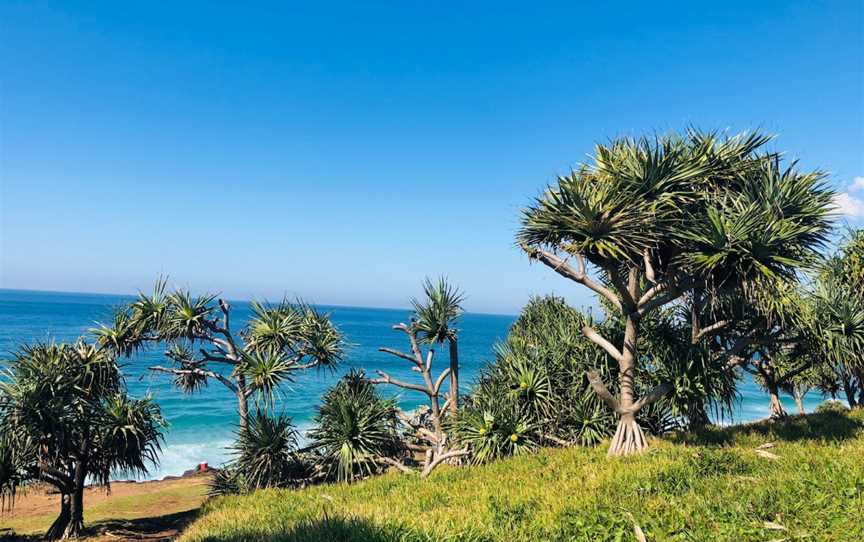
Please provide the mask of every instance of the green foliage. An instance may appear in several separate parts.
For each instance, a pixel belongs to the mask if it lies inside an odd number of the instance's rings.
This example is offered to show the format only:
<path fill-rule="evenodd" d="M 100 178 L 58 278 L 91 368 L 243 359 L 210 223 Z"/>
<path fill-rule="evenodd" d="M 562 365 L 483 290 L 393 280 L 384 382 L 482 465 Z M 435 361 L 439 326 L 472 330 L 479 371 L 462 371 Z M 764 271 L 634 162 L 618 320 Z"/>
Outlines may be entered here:
<path fill-rule="evenodd" d="M 465 295 L 454 286 L 447 282 L 446 278 L 442 277 L 434 284 L 428 277 L 424 283 L 424 296 L 422 300 L 412 299 L 411 303 L 415 313 L 418 336 L 425 341 L 431 343 L 442 343 L 447 340 L 456 338 L 455 323 L 463 311 L 461 306 Z"/>
<path fill-rule="evenodd" d="M 331 477 L 342 482 L 350 482 L 382 470 L 380 458 L 393 457 L 401 452 L 397 430 L 397 406 L 394 400 L 381 398 L 373 384 L 367 380 L 363 371 L 352 370 L 324 395 L 315 420 L 315 427 L 308 433 L 312 440 L 311 448 L 316 453 L 319 466 Z"/>
<path fill-rule="evenodd" d="M 604 461 L 604 450 L 588 448 L 553 449 L 464 469 L 444 467 L 427 480 L 393 473 L 350 485 L 309 487 L 298 491 L 271 490 L 244 497 L 219 498 L 206 504 L 200 518 L 182 535 L 181 542 L 260 540 L 302 541 L 427 542 L 434 539 L 485 542 L 569 541 L 588 540 L 603 542 L 634 540 L 634 525 L 639 525 L 647 540 L 732 542 L 777 539 L 852 542 L 864 539 L 864 528 L 858 518 L 864 502 L 864 432 L 864 413 L 810 415 L 781 422 L 712 429 L 706 435 L 681 435 L 687 446 L 664 441 L 650 453 L 615 461 Z M 762 459 L 753 450 L 770 441 L 777 460 Z"/>
<path fill-rule="evenodd" d="M 238 429 L 236 442 L 230 447 L 234 456 L 233 460 L 216 474 L 211 485 L 210 491 L 212 495 L 240 493 L 248 493 L 255 490 L 274 487 L 290 487 L 300 483 L 309 476 L 309 469 L 298 453 L 298 435 L 289 417 L 282 415 L 270 416 L 258 409 L 250 419 L 247 427 Z"/>
<path fill-rule="evenodd" d="M 848 412 L 849 408 L 845 406 L 842 402 L 835 400 L 828 400 L 818 405 L 815 410 L 816 413 L 821 414 L 831 413 L 844 414 Z"/>
<path fill-rule="evenodd" d="M 460 416 L 458 423 L 458 433 L 461 442 L 471 449 L 470 461 L 477 464 L 509 456 L 536 452 L 540 439 L 536 428 L 531 422 L 529 416 L 515 408 L 499 408 L 495 410 L 480 410 L 476 408 L 468 408 Z"/>
<path fill-rule="evenodd" d="M 658 272 L 674 269 L 676 273 L 707 277 L 717 284 L 793 275 L 798 267 L 813 263 L 828 235 L 832 193 L 823 182 L 825 176 L 820 172 L 798 173 L 793 164 L 784 169 L 778 156 L 756 154 L 771 138 L 755 132 L 722 139 L 718 134 L 691 130 L 682 135 L 662 135 L 638 139 L 621 138 L 596 147 L 592 162 L 562 178 L 524 211 L 518 241 L 530 246 L 543 246 L 585 255 L 593 264 L 604 267 L 613 262 L 640 262 L 645 251 L 657 251 L 662 267 Z"/>
<path fill-rule="evenodd" d="M 496 360 L 482 370 L 456 425 L 459 436 L 472 450 L 472 460 L 478 462 L 532 450 L 541 444 L 572 443 L 589 446 L 598 444 L 614 431 L 616 420 L 587 383 L 586 372 L 594 369 L 614 383 L 618 372 L 617 363 L 587 340 L 580 331 L 588 324 L 614 340 L 623 336 L 623 328 L 612 312 L 601 323 L 568 306 L 562 299 L 551 296 L 531 299 L 511 328 L 505 342 L 496 346 Z M 644 408 L 638 415 L 640 423 L 653 434 L 661 434 L 707 415 L 706 410 L 728 411 L 736 393 L 735 375 L 713 363 L 705 345 L 691 345 L 688 327 L 669 310 L 650 315 L 643 322 L 643 333 L 639 345 L 641 363 L 636 382 L 638 392 L 643 394 L 663 382 L 673 382 L 674 390 L 667 397 Z M 518 427 L 520 447 L 511 445 L 508 432 Z M 610 390 L 617 393 L 615 383 Z"/>
<path fill-rule="evenodd" d="M 7 363 L 7 371 L 0 383 L 0 497 L 12 497 L 21 485 L 41 481 L 52 485 L 63 495 L 81 494 L 86 481 L 108 485 L 112 474 L 121 473 L 143 475 L 157 462 L 165 423 L 158 407 L 150 398 L 132 399 L 127 397 L 119 366 L 111 352 L 80 340 L 74 344 L 44 343 L 22 346 Z M 81 519 L 62 514 L 49 533 L 49 538 L 72 535 L 80 528 Z M 72 531 L 65 530 L 72 521 Z"/>
<path fill-rule="evenodd" d="M 589 317 L 571 308 L 560 297 L 533 298 L 512 326 L 504 343 L 496 347 L 496 360 L 482 370 L 457 423 L 457 433 L 471 447 L 474 461 L 482 461 L 534 449 L 542 442 L 552 442 L 548 439 L 595 444 L 608 435 L 613 422 L 610 416 L 601 415 L 602 409 L 596 396 L 588 387 L 585 371 L 598 368 L 605 373 L 611 370 L 604 356 L 582 337 L 580 329 L 590 321 Z M 510 434 L 518 434 L 517 443 L 510 442 Z"/>
<path fill-rule="evenodd" d="M 115 313 L 111 325 L 100 325 L 91 331 L 100 346 L 119 355 L 130 355 L 138 350 L 164 345 L 164 353 L 173 363 L 172 367 L 156 367 L 152 369 L 172 374 L 175 386 L 188 393 L 200 391 L 214 378 L 237 394 L 239 403 L 245 404 L 251 396 L 264 406 L 271 406 L 283 384 L 293 381 L 293 373 L 310 368 L 334 368 L 344 356 L 343 337 L 328 315 L 301 301 L 291 302 L 284 300 L 277 304 L 252 302 L 252 317 L 237 335 L 231 330 L 230 305 L 213 295 L 207 294 L 195 297 L 187 290 L 166 291 L 166 279 L 159 279 L 151 295 L 140 293 L 135 301 L 119 308 Z"/>

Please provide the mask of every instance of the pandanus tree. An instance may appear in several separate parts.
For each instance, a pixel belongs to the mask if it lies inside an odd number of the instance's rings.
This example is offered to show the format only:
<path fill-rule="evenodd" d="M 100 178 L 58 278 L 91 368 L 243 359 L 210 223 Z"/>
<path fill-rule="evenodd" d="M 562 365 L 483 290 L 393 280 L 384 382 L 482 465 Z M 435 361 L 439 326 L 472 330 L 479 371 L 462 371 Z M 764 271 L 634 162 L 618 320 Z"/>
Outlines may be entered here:
<path fill-rule="evenodd" d="M 364 371 L 352 370 L 322 396 L 322 403 L 315 418 L 315 427 L 308 433 L 313 442 L 309 444 L 318 465 L 327 477 L 343 482 L 351 482 L 370 475 L 390 466 L 411 472 L 399 459 L 403 449 L 398 432 L 398 407 L 394 399 L 386 399 L 380 396 L 374 384 L 367 379 Z"/>
<path fill-rule="evenodd" d="M 459 403 L 459 375 L 458 330 L 455 326 L 463 311 L 461 304 L 464 300 L 464 294 L 456 287 L 448 283 L 442 276 L 435 284 L 428 277 L 424 283 L 425 300 L 412 299 L 412 304 L 416 317 L 416 327 L 418 331 L 418 336 L 424 343 L 442 345 L 447 342 L 449 357 L 449 391 L 446 402 L 452 415 L 458 411 Z"/>
<path fill-rule="evenodd" d="M 410 362 L 412 370 L 420 374 L 422 382 L 410 382 L 394 378 L 385 371 L 376 371 L 379 377 L 370 381 L 377 384 L 388 384 L 425 395 L 429 402 L 430 410 L 429 428 L 422 423 L 415 425 L 412 430 L 419 444 L 410 443 L 406 444 L 410 450 L 425 454 L 421 476 L 427 476 L 441 463 L 468 454 L 467 450 L 455 446 L 447 430 L 446 417 L 456 413 L 451 407 L 458 399 L 458 379 L 452 379 L 454 363 L 458 371 L 458 357 L 455 353 L 456 339 L 455 320 L 461 313 L 460 303 L 463 297 L 461 293 L 442 279 L 436 285 L 427 280 L 424 286 L 425 299 L 412 299 L 412 306 L 416 309 L 408 324 L 402 323 L 392 326 L 394 330 L 405 334 L 410 347 L 410 353 L 386 347 L 379 348 L 380 351 Z M 435 376 L 433 366 L 435 347 L 447 340 L 451 346 L 450 365 Z M 450 376 L 450 388 L 445 401 L 441 403 L 441 389 Z M 413 421 L 403 415 L 403 421 L 409 424 Z"/>
<path fill-rule="evenodd" d="M 816 302 L 816 313 L 815 354 L 823 357 L 825 364 L 816 375 L 817 384 L 823 391 L 832 395 L 843 394 L 851 408 L 864 407 L 864 298 L 861 294 L 863 284 L 856 284 L 855 276 L 847 273 L 856 271 L 854 267 L 844 267 L 844 259 L 835 259 L 828 262 L 818 278 L 815 296 Z M 855 239 L 853 235 L 852 242 L 844 248 L 842 258 L 854 259 Z M 864 261 L 864 236 L 858 231 L 857 238 L 862 256 L 860 261 Z"/>
<path fill-rule="evenodd" d="M 291 381 L 296 373 L 309 369 L 335 366 L 343 356 L 343 337 L 329 317 L 309 304 L 284 300 L 277 304 L 252 302 L 252 316 L 237 334 L 233 329 L 229 302 L 212 295 L 193 296 L 185 289 L 167 293 L 164 280 L 159 280 L 151 295 L 139 294 L 137 300 L 117 310 L 112 325 L 102 325 L 93 331 L 101 345 L 118 353 L 129 355 L 140 349 L 160 345 L 173 366 L 152 366 L 151 371 L 172 374 L 178 388 L 190 393 L 200 390 L 211 381 L 219 382 L 237 397 L 240 430 L 248 426 L 250 398 L 255 397 L 270 402 L 283 384 Z"/>
<path fill-rule="evenodd" d="M 820 331 L 821 345 L 829 364 L 819 375 L 819 387 L 831 395 L 843 394 L 851 408 L 864 407 L 864 297 L 861 293 L 864 289 L 864 229 L 848 231 L 839 252 L 828 260 L 818 276 L 820 320 L 822 327 Z"/>
<path fill-rule="evenodd" d="M 0 495 L 14 499 L 15 491 L 23 485 L 38 481 L 53 486 L 60 495 L 60 513 L 45 535 L 47 539 L 78 538 L 84 525 L 84 483 L 96 483 L 108 486 L 113 473 L 144 474 L 157 462 L 164 423 L 157 405 L 148 398 L 132 399 L 127 395 L 119 366 L 113 353 L 82 341 L 72 344 L 39 344 L 21 347 L 9 362 L 7 371 L 0 383 Z"/>
<path fill-rule="evenodd" d="M 639 367 L 640 322 L 650 314 L 672 303 L 682 303 L 685 295 L 703 291 L 709 300 L 720 289 L 734 287 L 744 289 L 768 277 L 794 278 L 801 267 L 812 263 L 827 237 L 832 193 L 823 183 L 824 175 L 819 172 L 798 172 L 793 165 L 784 169 L 778 156 L 758 153 L 770 138 L 759 133 L 725 138 L 692 130 L 683 135 L 659 135 L 638 139 L 622 138 L 597 147 L 591 161 L 561 178 L 524 211 L 517 241 L 532 260 L 540 261 L 558 274 L 591 290 L 616 311 L 625 331 L 617 345 L 590 326 L 583 327 L 582 334 L 618 362 L 618 393 L 615 397 L 597 372 L 589 372 L 588 379 L 597 394 L 620 419 L 608 453 L 613 456 L 640 452 L 648 446 L 636 418 L 639 411 L 669 393 L 673 384 L 667 381 L 636 397 L 635 378 Z M 714 321 L 695 331 L 706 341 L 720 328 Z"/>

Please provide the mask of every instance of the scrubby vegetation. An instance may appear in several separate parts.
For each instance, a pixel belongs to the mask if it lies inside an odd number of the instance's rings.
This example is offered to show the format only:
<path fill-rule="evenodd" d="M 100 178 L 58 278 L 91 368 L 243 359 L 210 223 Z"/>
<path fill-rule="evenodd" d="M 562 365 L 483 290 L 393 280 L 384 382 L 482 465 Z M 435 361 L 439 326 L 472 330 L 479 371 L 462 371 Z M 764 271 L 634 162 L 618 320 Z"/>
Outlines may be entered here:
<path fill-rule="evenodd" d="M 424 282 L 424 297 L 412 300 L 409 319 L 391 328 L 405 336 L 406 350 L 379 349 L 410 364 L 416 379 L 397 379 L 384 372 L 351 371 L 323 396 L 307 446 L 301 449 L 292 420 L 273 411 L 275 397 L 298 370 L 335 366 L 343 357 L 343 337 L 327 315 L 304 303 L 252 304 L 253 316 L 238 333 L 232 330 L 230 305 L 214 296 L 165 291 L 165 283 L 118 310 L 111 325 L 97 328 L 92 352 L 111 360 L 147 348 L 161 347 L 172 365 L 150 369 L 174 375 L 176 385 L 190 394 L 217 380 L 237 397 L 238 427 L 234 460 L 213 478 L 211 493 L 219 496 L 186 540 L 620 540 L 631 533 L 639 540 L 751 540 L 779 532 L 782 539 L 856 540 L 862 527 L 848 518 L 862 513 L 864 438 L 861 434 L 864 370 L 864 233 L 850 230 L 835 254 L 824 254 L 831 231 L 832 192 L 819 171 L 800 171 L 764 148 L 771 137 L 756 133 L 729 137 L 690 130 L 682 134 L 618 140 L 597 147 L 590 162 L 560 179 L 524 210 L 517 241 L 529 257 L 597 295 L 596 317 L 553 296 L 532 298 L 465 396 L 460 388 L 458 339 L 463 293 L 445 279 Z M 775 422 L 720 430 L 709 425 L 731 410 L 744 371 L 764 388 Z M 35 430 L 14 441 L 0 439 L 0 495 L 10 495 L 28 476 L 52 482 L 59 476 L 24 457 Z M 107 459 L 97 458 L 89 473 L 104 482 L 113 468 L 143 469 L 143 459 L 154 460 L 159 434 L 132 446 L 122 428 L 115 431 Z M 799 402 L 812 389 L 848 402 L 827 404 L 814 416 L 789 420 L 778 397 L 787 392 Z M 74 429 L 119 416 L 132 416 L 131 405 L 98 396 Z M 427 409 L 405 414 L 385 393 L 395 387 L 425 397 Z M 19 431 L 15 387 L 5 387 L 0 422 Z M 610 456 L 628 456 L 646 451 L 650 437 L 662 436 L 653 454 L 601 462 L 599 445 Z M 66 438 L 48 460 L 78 459 Z M 444 472 L 427 486 L 420 482 L 440 467 L 474 467 Z M 436 365 L 436 351 L 447 345 L 448 363 Z M 95 381 L 85 374 L 84 390 Z M 57 485 L 66 496 L 73 486 Z"/>
<path fill-rule="evenodd" d="M 429 480 L 393 473 L 349 485 L 326 485 L 297 490 L 264 490 L 249 496 L 219 498 L 206 504 L 202 516 L 182 537 L 182 542 L 277 541 L 379 542 L 588 540 L 595 541 L 637 540 L 636 527 L 650 541 L 809 540 L 831 542 L 851 542 L 864 539 L 864 525 L 859 520 L 864 512 L 864 412 L 826 413 L 687 434 L 657 442 L 650 453 L 606 462 L 605 447 L 553 449 L 473 467 L 439 469 Z"/>
<path fill-rule="evenodd" d="M 110 351 L 79 339 L 75 344 L 43 343 L 22 347 L 9 362 L 7 371 L 0 381 L 0 498 L 4 504 L 13 504 L 17 492 L 34 483 L 48 484 L 60 494 L 60 512 L 44 536 L 47 540 L 78 538 L 84 527 L 84 493 L 87 482 L 109 487 L 112 474 L 145 474 L 157 462 L 161 446 L 164 422 L 158 405 L 149 398 L 133 399 L 128 396 L 117 359 Z"/>

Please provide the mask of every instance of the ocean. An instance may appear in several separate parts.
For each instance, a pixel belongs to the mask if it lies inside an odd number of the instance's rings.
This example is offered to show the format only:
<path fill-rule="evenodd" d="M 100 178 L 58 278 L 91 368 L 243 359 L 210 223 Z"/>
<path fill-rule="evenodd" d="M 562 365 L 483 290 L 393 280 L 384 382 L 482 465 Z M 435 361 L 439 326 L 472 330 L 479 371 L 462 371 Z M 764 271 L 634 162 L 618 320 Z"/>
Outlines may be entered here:
<path fill-rule="evenodd" d="M 122 360 L 128 388 L 131 395 L 139 397 L 149 393 L 157 400 L 168 423 L 160 464 L 150 474 L 150 478 L 178 475 L 202 462 L 217 466 L 230 459 L 230 451 L 226 449 L 233 439 L 236 428 L 236 402 L 232 394 L 216 381 L 195 395 L 186 395 L 172 387 L 170 375 L 150 373 L 146 367 L 166 361 L 160 351 L 155 349 Z M 376 369 L 385 370 L 396 378 L 409 379 L 415 378 L 407 362 L 377 351 L 381 346 L 407 350 L 403 335 L 391 329 L 391 325 L 408 321 L 409 309 L 386 309 L 321 305 L 343 332 L 348 343 L 346 361 L 335 371 L 311 371 L 298 375 L 285 391 L 275 408 L 291 416 L 302 435 L 310 427 L 321 396 L 349 368 L 363 368 L 371 375 Z M 128 296 L 12 290 L 0 289 L 0 359 L 6 359 L 22 343 L 51 340 L 72 341 L 100 322 L 109 322 L 113 308 L 132 299 Z M 493 345 L 504 338 L 515 316 L 467 313 L 460 320 L 460 375 L 463 391 L 467 391 L 479 368 L 493 359 Z M 741 396 L 731 417 L 721 423 L 749 421 L 767 417 L 769 397 L 748 379 L 740 387 Z M 424 398 L 418 394 L 386 387 L 387 393 L 395 393 L 403 409 L 415 408 Z M 248 302 L 232 302 L 232 328 L 239 330 L 250 314 Z M 809 411 L 824 399 L 812 391 L 804 400 Z M 445 349 L 437 353 L 437 366 L 443 368 L 448 361 Z M 791 398 L 783 397 L 784 405 L 790 413 L 796 410 Z"/>

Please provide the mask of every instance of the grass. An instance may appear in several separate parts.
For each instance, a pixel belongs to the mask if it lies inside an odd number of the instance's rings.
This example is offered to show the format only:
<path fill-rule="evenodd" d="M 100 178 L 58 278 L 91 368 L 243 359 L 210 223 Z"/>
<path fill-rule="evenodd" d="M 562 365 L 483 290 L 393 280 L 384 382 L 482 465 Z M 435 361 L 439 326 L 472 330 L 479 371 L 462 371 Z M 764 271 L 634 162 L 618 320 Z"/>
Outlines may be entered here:
<path fill-rule="evenodd" d="M 441 468 L 426 482 L 410 475 L 390 474 L 352 485 L 327 485 L 298 490 L 265 490 L 248 496 L 224 497 L 206 502 L 200 518 L 180 537 L 182 542 L 285 541 L 371 542 L 454 541 L 637 541 L 633 525 L 638 525 L 648 541 L 862 541 L 864 532 L 864 412 L 851 414 L 823 413 L 773 424 L 766 422 L 677 437 L 657 443 L 647 455 L 607 461 L 604 449 L 552 449 L 475 468 Z M 765 443 L 774 443 L 773 447 L 756 450 Z"/>

